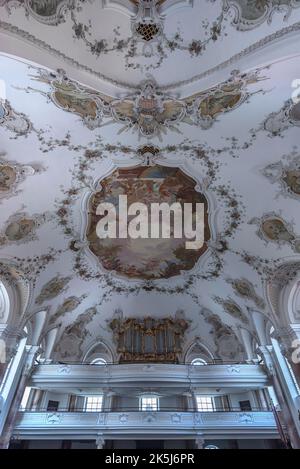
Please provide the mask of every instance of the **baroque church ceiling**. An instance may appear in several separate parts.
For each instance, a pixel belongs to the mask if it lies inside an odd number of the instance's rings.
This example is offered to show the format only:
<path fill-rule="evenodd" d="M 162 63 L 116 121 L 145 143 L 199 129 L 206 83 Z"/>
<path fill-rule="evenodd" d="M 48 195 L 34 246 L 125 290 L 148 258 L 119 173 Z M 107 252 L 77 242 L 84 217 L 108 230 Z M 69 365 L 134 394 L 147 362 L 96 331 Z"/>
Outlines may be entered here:
<path fill-rule="evenodd" d="M 299 79 L 299 55 L 300 3 L 296 0 L 169 0 L 145 3 L 133 0 L 44 0 L 0 0 L 0 254 L 2 279 L 12 267 L 28 280 L 30 293 L 26 317 L 45 308 L 48 317 L 44 332 L 58 326 L 56 357 L 62 360 L 79 361 L 91 345 L 101 340 L 108 344 L 114 339 L 109 324 L 114 317 L 184 317 L 189 326 L 185 334 L 186 346 L 197 337 L 217 358 L 234 359 L 241 353 L 240 326 L 252 331 L 251 313 L 258 310 L 274 321 L 266 295 L 266 282 L 282 264 L 300 260 L 300 152 L 299 141 L 300 107 L 295 98 L 295 80 Z M 205 244 L 201 251 L 184 251 L 177 240 L 149 243 L 145 240 L 117 243 L 102 243 L 95 239 L 95 203 L 121 193 L 128 194 L 131 201 L 171 201 L 176 199 L 205 201 L 206 227 Z"/>

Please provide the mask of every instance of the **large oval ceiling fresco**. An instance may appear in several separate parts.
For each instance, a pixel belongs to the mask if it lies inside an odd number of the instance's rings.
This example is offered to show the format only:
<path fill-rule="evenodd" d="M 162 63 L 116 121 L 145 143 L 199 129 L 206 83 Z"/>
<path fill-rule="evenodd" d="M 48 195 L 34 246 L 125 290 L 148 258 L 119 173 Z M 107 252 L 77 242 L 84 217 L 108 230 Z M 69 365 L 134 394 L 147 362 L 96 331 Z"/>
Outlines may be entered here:
<path fill-rule="evenodd" d="M 112 174 L 101 181 L 101 189 L 91 196 L 89 204 L 89 220 L 86 234 L 89 248 L 105 269 L 127 278 L 149 280 L 168 278 L 178 275 L 183 271 L 191 270 L 200 258 L 208 249 L 207 242 L 211 236 L 208 219 L 208 202 L 205 195 L 195 190 L 196 182 L 179 168 L 155 165 L 153 166 L 137 166 L 129 168 L 116 169 Z M 199 249 L 186 249 L 186 239 L 184 231 L 181 238 L 170 237 L 169 239 L 157 238 L 144 238 L 132 239 L 128 237 L 124 239 L 116 238 L 101 239 L 97 236 L 96 228 L 101 216 L 96 214 L 99 204 L 106 203 L 112 203 L 119 213 L 119 195 L 127 195 L 128 206 L 137 202 L 145 204 L 150 212 L 151 203 L 166 203 L 170 205 L 176 202 L 180 203 L 183 209 L 185 203 L 193 203 L 193 219 L 196 211 L 196 203 L 202 203 L 204 207 L 204 245 Z M 173 232 L 174 221 L 171 216 L 171 232 Z"/>

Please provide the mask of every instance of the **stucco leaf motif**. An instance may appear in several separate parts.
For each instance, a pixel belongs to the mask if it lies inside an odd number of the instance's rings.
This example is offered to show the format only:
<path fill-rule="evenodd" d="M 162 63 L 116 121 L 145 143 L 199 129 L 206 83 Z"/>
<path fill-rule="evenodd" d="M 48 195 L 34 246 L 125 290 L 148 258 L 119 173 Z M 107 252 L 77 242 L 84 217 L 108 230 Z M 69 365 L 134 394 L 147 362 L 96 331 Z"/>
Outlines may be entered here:
<path fill-rule="evenodd" d="M 54 413 L 49 413 L 47 414 L 46 415 L 46 423 L 51 424 L 60 424 L 62 419 L 62 416 L 60 414 Z"/>
<path fill-rule="evenodd" d="M 70 374 L 71 370 L 70 366 L 63 364 L 65 365 L 60 365 L 58 369 L 58 373 L 61 374 Z"/>
<path fill-rule="evenodd" d="M 199 412 L 195 412 L 194 415 L 194 423 L 195 425 L 199 425 L 203 424 L 203 421 L 201 416 Z"/>
<path fill-rule="evenodd" d="M 125 423 L 127 422 L 129 417 L 128 414 L 121 414 L 119 417 L 119 421 L 124 424 Z"/>
<path fill-rule="evenodd" d="M 275 12 L 285 12 L 284 20 L 286 20 L 294 8 L 298 8 L 300 5 L 300 0 L 224 0 L 224 9 L 226 13 L 231 8 L 235 14 L 233 22 L 237 29 L 243 31 L 247 31 L 255 28 L 266 22 L 270 23 Z"/>
<path fill-rule="evenodd" d="M 172 413 L 171 418 L 172 423 L 180 423 L 182 418 L 180 414 L 176 413 L 177 414 L 173 414 Z"/>
<path fill-rule="evenodd" d="M 240 373 L 240 367 L 235 365 L 228 365 L 227 368 L 228 373 L 232 374 L 239 373 Z"/>
<path fill-rule="evenodd" d="M 252 424 L 254 422 L 253 417 L 251 414 L 244 413 L 240 413 L 242 414 L 239 414 L 239 422 L 246 424 Z"/>
<path fill-rule="evenodd" d="M 157 420 L 157 416 L 154 412 L 150 413 L 146 412 L 143 412 L 142 419 L 143 422 L 146 423 L 151 423 L 156 421 Z"/>

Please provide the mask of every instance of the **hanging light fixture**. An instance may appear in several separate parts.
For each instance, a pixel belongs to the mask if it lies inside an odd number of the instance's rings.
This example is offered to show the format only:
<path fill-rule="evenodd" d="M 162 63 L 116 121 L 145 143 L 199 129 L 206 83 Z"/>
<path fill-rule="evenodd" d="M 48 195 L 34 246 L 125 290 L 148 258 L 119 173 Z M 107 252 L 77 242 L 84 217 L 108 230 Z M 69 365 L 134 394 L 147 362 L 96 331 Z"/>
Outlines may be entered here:
<path fill-rule="evenodd" d="M 135 33 L 143 40 L 147 42 L 150 42 L 158 36 L 162 31 L 162 19 L 159 14 L 157 6 L 158 2 L 157 0 L 139 0 L 138 9 L 137 15 L 134 20 L 133 27 Z"/>

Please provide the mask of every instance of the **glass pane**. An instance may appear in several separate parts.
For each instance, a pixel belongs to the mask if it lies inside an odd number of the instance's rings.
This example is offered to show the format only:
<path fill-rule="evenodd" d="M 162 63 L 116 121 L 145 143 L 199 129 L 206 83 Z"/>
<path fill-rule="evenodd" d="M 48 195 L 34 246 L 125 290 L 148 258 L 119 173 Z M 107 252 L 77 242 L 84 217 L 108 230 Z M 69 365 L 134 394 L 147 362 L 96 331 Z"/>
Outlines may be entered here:
<path fill-rule="evenodd" d="M 103 396 L 90 396 L 86 398 L 85 405 L 85 411 L 90 412 L 98 412 L 102 410 Z"/>
<path fill-rule="evenodd" d="M 31 387 L 26 387 L 24 392 L 20 406 L 20 408 L 24 410 L 26 408 L 28 401 L 31 389 Z"/>
<path fill-rule="evenodd" d="M 193 359 L 191 363 L 193 365 L 205 365 L 208 363 L 204 362 L 206 361 L 200 358 L 195 358 L 197 359 Z"/>
<path fill-rule="evenodd" d="M 200 411 L 208 412 L 209 411 L 214 411 L 214 405 L 213 398 L 209 396 L 196 396 L 197 410 Z"/>
<path fill-rule="evenodd" d="M 154 397 L 142 397 L 141 400 L 141 410 L 144 411 L 157 411 L 158 409 L 158 398 Z"/>

